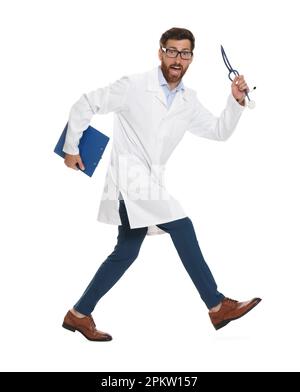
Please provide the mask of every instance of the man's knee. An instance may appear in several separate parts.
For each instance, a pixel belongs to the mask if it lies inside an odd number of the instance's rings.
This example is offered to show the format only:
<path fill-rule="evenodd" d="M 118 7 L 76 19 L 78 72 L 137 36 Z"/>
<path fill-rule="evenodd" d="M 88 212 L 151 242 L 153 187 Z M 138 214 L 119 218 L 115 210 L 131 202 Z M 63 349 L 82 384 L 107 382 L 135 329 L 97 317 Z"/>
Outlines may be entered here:
<path fill-rule="evenodd" d="M 117 246 L 108 258 L 111 262 L 133 262 L 137 257 L 139 253 L 140 247 L 141 246 L 137 246 L 131 247 L 127 245 L 123 245 L 125 246 Z"/>

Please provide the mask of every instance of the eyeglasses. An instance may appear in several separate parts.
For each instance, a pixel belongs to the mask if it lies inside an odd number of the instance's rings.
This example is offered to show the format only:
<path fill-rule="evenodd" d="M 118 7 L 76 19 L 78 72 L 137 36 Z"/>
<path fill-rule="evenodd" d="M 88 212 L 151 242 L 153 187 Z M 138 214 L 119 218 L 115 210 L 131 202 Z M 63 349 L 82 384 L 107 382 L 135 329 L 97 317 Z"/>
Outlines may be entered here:
<path fill-rule="evenodd" d="M 167 57 L 172 58 L 177 58 L 178 54 L 180 54 L 181 59 L 185 60 L 189 60 L 192 58 L 193 54 L 193 52 L 189 51 L 179 51 L 175 49 L 171 48 L 165 48 L 161 47 L 161 50 L 165 53 Z"/>

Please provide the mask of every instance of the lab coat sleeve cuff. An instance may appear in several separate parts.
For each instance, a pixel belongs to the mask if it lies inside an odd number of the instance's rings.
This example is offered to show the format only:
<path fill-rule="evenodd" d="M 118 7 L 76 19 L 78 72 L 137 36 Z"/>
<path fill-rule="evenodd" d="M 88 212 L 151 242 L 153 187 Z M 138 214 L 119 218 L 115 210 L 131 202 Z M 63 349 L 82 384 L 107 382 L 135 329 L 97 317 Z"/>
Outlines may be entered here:
<path fill-rule="evenodd" d="M 242 113 L 244 111 L 245 107 L 245 106 L 240 105 L 236 100 L 232 94 L 230 94 L 227 101 L 227 105 L 230 107 L 232 111 L 238 115 Z"/>
<path fill-rule="evenodd" d="M 79 153 L 79 142 L 81 137 L 83 133 L 77 125 L 76 127 L 76 122 L 74 127 L 72 127 L 73 122 L 71 118 L 69 118 L 68 127 L 66 135 L 65 142 L 63 148 L 63 152 L 64 152 L 71 155 L 78 155 Z M 86 127 L 86 124 L 83 126 Z"/>
<path fill-rule="evenodd" d="M 71 155 L 79 155 L 79 149 L 71 145 L 69 145 L 66 143 L 63 148 L 63 152 L 64 152 Z"/>

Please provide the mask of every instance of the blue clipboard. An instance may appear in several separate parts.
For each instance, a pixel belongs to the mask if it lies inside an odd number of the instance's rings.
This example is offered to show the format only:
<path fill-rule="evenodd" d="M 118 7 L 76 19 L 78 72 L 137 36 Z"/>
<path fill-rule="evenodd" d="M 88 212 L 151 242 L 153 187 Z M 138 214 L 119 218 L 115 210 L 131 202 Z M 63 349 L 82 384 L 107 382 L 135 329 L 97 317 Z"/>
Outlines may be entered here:
<path fill-rule="evenodd" d="M 80 139 L 78 149 L 79 147 L 79 153 L 83 162 L 85 170 L 80 170 L 91 178 L 104 152 L 110 138 L 93 127 L 89 126 L 83 133 Z M 66 134 L 67 132 L 68 125 L 67 123 L 62 133 L 54 150 L 55 153 L 64 158 L 66 153 L 62 150 L 65 143 Z"/>

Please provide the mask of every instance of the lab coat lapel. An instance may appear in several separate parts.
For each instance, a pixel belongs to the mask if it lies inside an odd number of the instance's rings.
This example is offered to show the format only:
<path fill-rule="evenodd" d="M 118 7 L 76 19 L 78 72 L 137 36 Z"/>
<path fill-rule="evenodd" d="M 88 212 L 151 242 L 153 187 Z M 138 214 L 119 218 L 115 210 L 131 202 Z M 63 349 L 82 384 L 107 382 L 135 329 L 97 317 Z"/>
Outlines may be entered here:
<path fill-rule="evenodd" d="M 147 83 L 147 91 L 148 91 L 154 94 L 155 98 L 167 109 L 167 107 L 166 98 L 162 89 L 159 84 L 158 77 L 158 68 L 156 68 L 150 72 L 149 71 L 149 75 Z"/>
<path fill-rule="evenodd" d="M 185 104 L 187 100 L 187 99 L 185 96 L 184 91 L 181 91 L 177 92 L 174 99 L 168 112 L 168 116 L 173 114 L 174 113 L 178 113 L 180 110 Z"/>
<path fill-rule="evenodd" d="M 166 98 L 164 94 L 164 93 L 160 87 L 160 90 L 156 92 L 155 91 L 155 96 L 158 101 L 160 101 L 160 103 L 161 103 L 167 108 Z"/>

